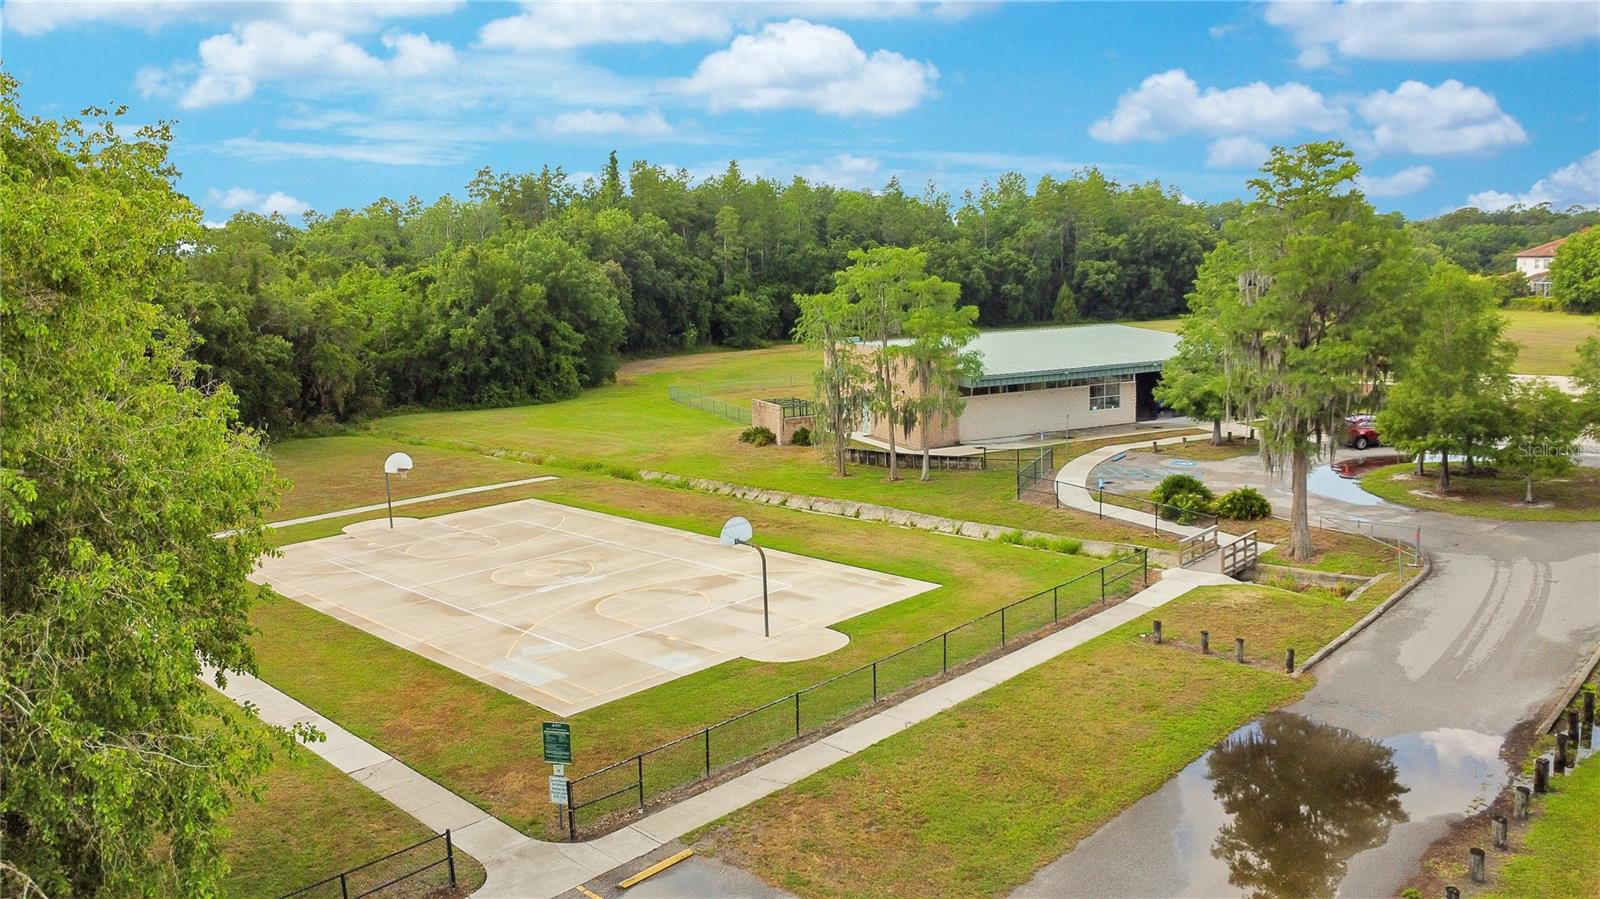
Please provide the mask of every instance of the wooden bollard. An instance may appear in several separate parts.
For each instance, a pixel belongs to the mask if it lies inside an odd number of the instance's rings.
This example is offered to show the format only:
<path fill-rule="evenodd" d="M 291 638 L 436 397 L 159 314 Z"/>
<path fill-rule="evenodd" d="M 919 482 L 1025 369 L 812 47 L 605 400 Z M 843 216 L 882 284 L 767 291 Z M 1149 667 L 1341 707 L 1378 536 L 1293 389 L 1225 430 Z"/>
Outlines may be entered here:
<path fill-rule="evenodd" d="M 1288 648 L 1286 655 L 1286 659 L 1285 666 L 1288 673 L 1293 674 L 1295 670 L 1295 650 L 1292 648 Z"/>
<path fill-rule="evenodd" d="M 1163 642 L 1162 631 L 1162 622 L 1159 620 L 1153 620 L 1153 630 L 1154 642 L 1159 645 Z"/>
<path fill-rule="evenodd" d="M 1519 820 L 1527 820 L 1530 814 L 1531 798 L 1532 789 L 1524 785 L 1517 785 L 1514 792 L 1514 817 Z"/>
<path fill-rule="evenodd" d="M 1245 649 L 1245 640 L 1242 638 L 1236 638 L 1235 645 L 1235 651 L 1236 661 L 1241 664 L 1246 662 Z"/>
<path fill-rule="evenodd" d="M 1200 650 L 1202 654 L 1209 654 L 1209 632 L 1203 629 L 1200 633 Z"/>
<path fill-rule="evenodd" d="M 1577 756 L 1577 750 L 1580 745 L 1580 734 L 1581 734 L 1578 709 L 1574 708 L 1568 710 L 1567 720 L 1568 728 L 1568 742 L 1573 751 L 1573 756 Z"/>
<path fill-rule="evenodd" d="M 1590 729 L 1592 734 L 1592 729 L 1595 718 L 1595 694 L 1590 692 L 1585 692 L 1583 699 L 1583 711 L 1582 715 L 1585 727 Z"/>
<path fill-rule="evenodd" d="M 1158 443 L 1156 440 L 1152 440 L 1152 453 L 1159 453 Z"/>
<path fill-rule="evenodd" d="M 1445 891 L 1445 895 L 1446 899 L 1460 899 L 1460 889 L 1454 886 L 1446 886 Z"/>
<path fill-rule="evenodd" d="M 1474 847 L 1469 850 L 1469 878 L 1473 883 L 1482 884 L 1486 882 L 1486 854 L 1484 850 L 1478 847 Z"/>
<path fill-rule="evenodd" d="M 1566 733 L 1556 733 L 1556 748 L 1553 772 L 1560 775 L 1569 766 L 1568 739 Z"/>
<path fill-rule="evenodd" d="M 1508 846 L 1508 822 L 1505 817 L 1496 815 L 1491 818 L 1491 834 L 1494 847 L 1504 851 Z"/>
<path fill-rule="evenodd" d="M 1548 783 L 1550 766 L 1550 759 L 1541 757 L 1535 760 L 1533 792 L 1543 794 L 1549 791 Z"/>

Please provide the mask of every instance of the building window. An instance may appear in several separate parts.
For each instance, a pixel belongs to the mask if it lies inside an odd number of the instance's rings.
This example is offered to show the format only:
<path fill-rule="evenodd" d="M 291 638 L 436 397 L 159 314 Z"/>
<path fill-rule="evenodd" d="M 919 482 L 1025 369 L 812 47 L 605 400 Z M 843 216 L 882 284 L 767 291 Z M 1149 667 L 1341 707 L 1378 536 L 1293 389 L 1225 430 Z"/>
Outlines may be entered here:
<path fill-rule="evenodd" d="M 1110 381 L 1091 384 L 1089 388 L 1089 406 L 1091 411 L 1107 410 L 1120 408 L 1121 392 L 1120 382 Z"/>

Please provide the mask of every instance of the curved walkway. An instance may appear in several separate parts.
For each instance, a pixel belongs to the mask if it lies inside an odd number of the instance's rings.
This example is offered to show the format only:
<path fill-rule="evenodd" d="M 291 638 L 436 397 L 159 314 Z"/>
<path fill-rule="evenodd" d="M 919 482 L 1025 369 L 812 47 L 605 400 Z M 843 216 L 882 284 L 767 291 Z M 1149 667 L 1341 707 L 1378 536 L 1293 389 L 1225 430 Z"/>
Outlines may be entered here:
<path fill-rule="evenodd" d="M 602 837 L 579 843 L 553 843 L 528 837 L 261 680 L 248 675 L 230 674 L 227 695 L 237 701 L 255 703 L 263 721 L 280 726 L 309 721 L 329 737 L 325 742 L 308 744 L 310 749 L 434 830 L 452 829 L 453 843 L 482 862 L 488 876 L 477 897 L 553 897 L 648 853 L 677 838 L 837 762 L 1146 613 L 1199 586 L 1237 583 L 1218 574 L 1169 568 L 1161 580 L 1125 601 L 908 699 L 826 737 Z"/>

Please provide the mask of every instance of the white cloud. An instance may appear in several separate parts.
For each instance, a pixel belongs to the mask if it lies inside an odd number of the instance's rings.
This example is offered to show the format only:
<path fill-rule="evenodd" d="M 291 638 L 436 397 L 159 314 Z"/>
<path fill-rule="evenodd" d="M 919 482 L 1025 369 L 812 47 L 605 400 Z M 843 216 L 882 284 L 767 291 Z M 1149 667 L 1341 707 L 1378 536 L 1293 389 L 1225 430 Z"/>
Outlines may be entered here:
<path fill-rule="evenodd" d="M 457 164 L 466 161 L 470 154 L 464 146 L 448 143 L 420 143 L 413 141 L 369 141 L 338 143 L 263 140 L 247 137 L 236 137 L 223 140 L 217 149 L 226 154 L 259 161 L 277 161 L 298 159 L 329 160 L 403 166 L 427 166 Z"/>
<path fill-rule="evenodd" d="M 691 77 L 675 83 L 677 90 L 706 97 L 712 110 L 806 108 L 833 115 L 892 115 L 913 108 L 933 93 L 938 70 L 930 63 L 916 61 L 887 50 L 864 53 L 849 35 L 838 29 L 797 19 L 766 25 L 759 33 L 737 36 L 729 47 L 705 57 Z"/>
<path fill-rule="evenodd" d="M 654 110 L 630 116 L 616 111 L 587 109 L 579 111 L 563 113 L 541 123 L 542 130 L 553 135 L 580 135 L 603 136 L 614 135 L 643 138 L 664 137 L 672 134 L 673 127 L 659 112 Z"/>
<path fill-rule="evenodd" d="M 888 179 L 880 178 L 881 162 L 875 157 L 844 153 L 836 155 L 824 163 L 801 166 L 794 173 L 814 183 L 820 182 L 847 188 L 870 188 L 879 186 Z"/>
<path fill-rule="evenodd" d="M 286 193 L 275 191 L 265 195 L 255 190 L 241 187 L 232 187 L 225 191 L 213 189 L 208 192 L 208 205 L 222 210 L 245 210 L 266 215 L 277 213 L 287 217 L 298 216 L 310 210 L 310 205 Z"/>
<path fill-rule="evenodd" d="M 1469 196 L 1465 205 L 1493 212 L 1514 205 L 1535 206 L 1546 202 L 1559 211 L 1575 205 L 1591 208 L 1600 208 L 1600 150 L 1595 150 L 1573 163 L 1555 171 L 1535 183 L 1527 192 L 1515 194 L 1492 190 L 1480 192 Z"/>
<path fill-rule="evenodd" d="M 1329 0 L 1274 0 L 1265 11 L 1266 21 L 1287 31 L 1301 51 L 1299 61 L 1302 66 L 1317 67 L 1329 64 L 1335 54 L 1354 58 L 1419 60 L 1510 59 L 1538 50 L 1581 43 L 1600 36 L 1600 18 L 1592 2 L 1522 2 L 1515 0 L 1432 2 L 1333 2 Z"/>
<path fill-rule="evenodd" d="M 1320 93 L 1302 84 L 1292 82 L 1272 87 L 1260 81 L 1230 89 L 1207 88 L 1203 91 L 1181 68 L 1147 76 L 1138 88 L 1122 95 L 1111 115 L 1092 124 L 1089 133 L 1099 140 L 1116 143 L 1138 140 L 1164 140 L 1175 135 L 1193 132 L 1220 135 L 1284 136 L 1301 129 L 1325 131 L 1343 126 L 1348 118 L 1345 110 L 1328 102 Z"/>
<path fill-rule="evenodd" d="M 1433 183 L 1435 172 L 1430 166 L 1422 165 L 1405 168 L 1388 176 L 1377 176 L 1364 173 L 1357 178 L 1357 187 L 1369 197 L 1391 197 L 1408 195 L 1424 189 Z"/>
<path fill-rule="evenodd" d="M 630 3 L 583 0 L 579 2 L 525 2 L 519 14 L 490 21 L 479 32 L 483 46 L 519 50 L 561 50 L 599 44 L 676 43 L 725 40 L 737 29 L 752 30 L 763 22 L 794 17 L 833 20 L 857 20 L 903 18 L 928 14 L 945 21 L 963 18 L 990 5 L 974 3 L 859 2 L 708 2 Z"/>
<path fill-rule="evenodd" d="M 1374 126 L 1373 139 L 1375 145 L 1381 152 L 1443 155 L 1493 151 L 1526 142 L 1527 136 L 1520 124 L 1500 108 L 1495 96 L 1452 79 L 1435 87 L 1416 81 L 1405 81 L 1394 92 L 1378 90 L 1359 103 L 1360 114 Z"/>
<path fill-rule="evenodd" d="M 1257 168 L 1270 154 L 1270 147 L 1263 142 L 1247 136 L 1230 136 L 1213 141 L 1209 148 L 1206 165 L 1215 168 L 1240 167 Z"/>
<path fill-rule="evenodd" d="M 284 79 L 335 80 L 377 80 L 428 75 L 455 65 L 455 51 L 447 44 L 435 42 L 423 34 L 386 34 L 382 42 L 393 54 L 382 60 L 336 31 L 301 32 L 276 22 L 255 21 L 200 41 L 198 75 L 182 91 L 179 104 L 188 109 L 241 101 L 251 96 L 261 81 Z M 145 68 L 135 78 L 145 96 L 170 92 L 180 79 L 195 68 L 181 63 L 165 72 Z"/>
<path fill-rule="evenodd" d="M 223 0 L 78 0 L 69 3 L 58 0 L 11 0 L 5 4 L 5 27 L 23 36 L 40 35 L 59 28 L 98 23 L 156 29 L 169 24 L 194 21 L 239 22 L 258 20 L 278 21 L 303 30 L 363 31 L 375 27 L 385 19 L 435 16 L 464 6 L 464 0 L 294 0 L 290 2 L 227 2 Z"/>

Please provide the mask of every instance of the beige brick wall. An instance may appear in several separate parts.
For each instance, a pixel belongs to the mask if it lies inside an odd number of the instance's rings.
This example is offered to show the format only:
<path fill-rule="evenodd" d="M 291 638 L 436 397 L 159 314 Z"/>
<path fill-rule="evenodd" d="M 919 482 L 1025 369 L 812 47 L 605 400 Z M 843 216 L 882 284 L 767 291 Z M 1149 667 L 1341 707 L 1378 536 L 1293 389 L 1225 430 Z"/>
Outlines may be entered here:
<path fill-rule="evenodd" d="M 971 445 L 986 439 L 1021 436 L 1046 431 L 1073 430 L 1131 423 L 1136 420 L 1136 385 L 1131 379 L 1120 384 L 1121 406 L 1116 409 L 1090 411 L 1089 406 L 1089 388 L 1085 386 L 974 396 L 968 398 L 966 409 L 958 422 L 960 442 Z"/>
<path fill-rule="evenodd" d="M 814 416 L 800 416 L 784 419 L 781 405 L 764 400 L 752 400 L 752 425 L 765 427 L 774 433 L 779 446 L 792 444 L 794 432 L 803 426 L 813 432 L 813 441 L 815 438 Z"/>

